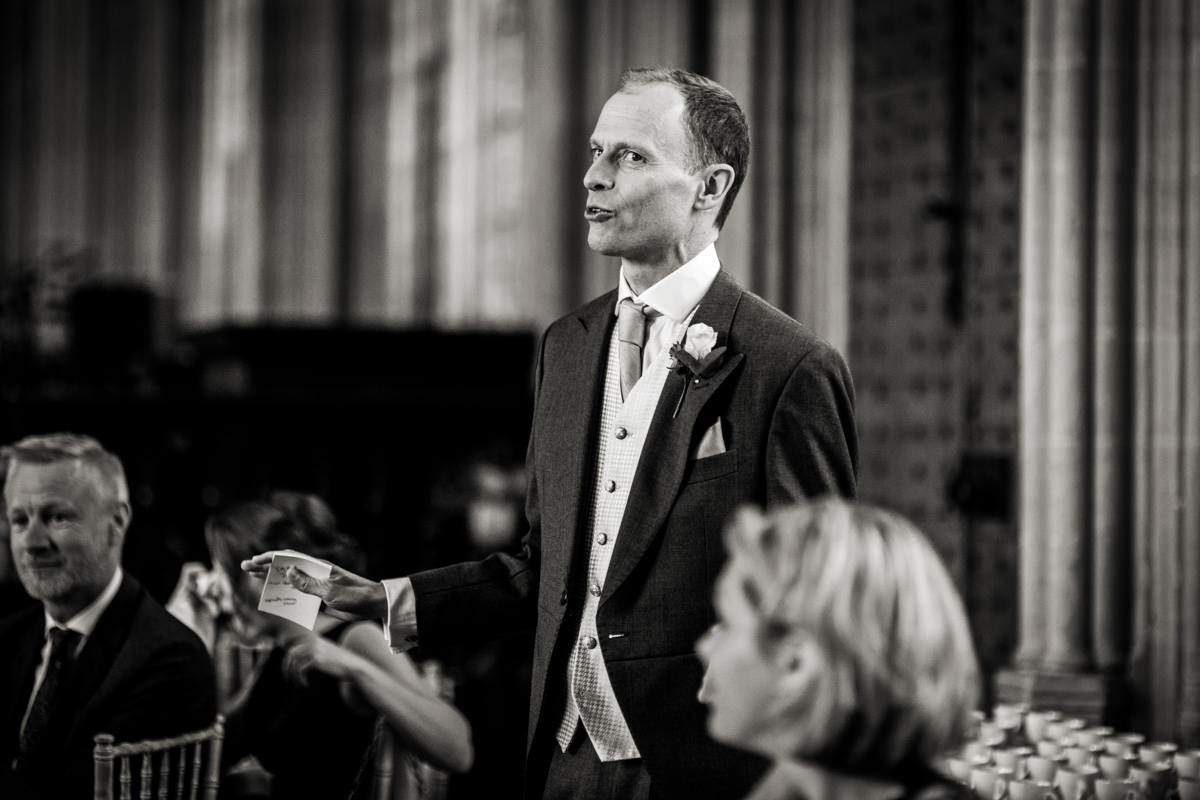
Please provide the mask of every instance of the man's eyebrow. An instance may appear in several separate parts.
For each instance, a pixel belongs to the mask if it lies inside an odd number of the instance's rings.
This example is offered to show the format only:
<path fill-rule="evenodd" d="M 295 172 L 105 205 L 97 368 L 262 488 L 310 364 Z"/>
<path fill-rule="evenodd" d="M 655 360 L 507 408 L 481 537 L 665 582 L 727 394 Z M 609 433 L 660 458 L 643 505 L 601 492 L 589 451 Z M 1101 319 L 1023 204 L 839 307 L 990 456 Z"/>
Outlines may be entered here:
<path fill-rule="evenodd" d="M 648 152 L 652 149 L 648 146 L 618 140 L 611 143 L 607 146 L 603 145 L 595 139 L 591 139 L 589 143 L 591 147 L 610 150 L 634 150 L 638 152 Z"/>

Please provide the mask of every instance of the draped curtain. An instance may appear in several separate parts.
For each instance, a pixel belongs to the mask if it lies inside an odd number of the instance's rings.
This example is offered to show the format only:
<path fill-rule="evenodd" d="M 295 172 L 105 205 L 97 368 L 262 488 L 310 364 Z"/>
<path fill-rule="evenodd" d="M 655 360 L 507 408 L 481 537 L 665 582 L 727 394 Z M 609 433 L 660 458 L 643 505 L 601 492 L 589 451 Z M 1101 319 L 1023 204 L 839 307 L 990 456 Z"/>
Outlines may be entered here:
<path fill-rule="evenodd" d="M 377 324 L 486 329 L 534 329 L 614 284 L 615 265 L 586 251 L 581 178 L 587 164 L 587 135 L 623 67 L 672 63 L 708 72 L 731 88 L 749 112 L 754 138 L 754 166 L 719 246 L 728 267 L 750 286 L 844 345 L 849 145 L 849 3 L 826 0 L 813 3 L 662 0 L 567 3 L 541 0 L 211 0 L 190 4 L 143 0 L 14 0 L 3 9 L 5 52 L 3 163 L 2 257 L 6 267 L 30 266 L 46 297 L 38 313 L 44 351 L 60 346 L 65 323 L 54 299 L 87 282 L 135 283 L 162 298 L 177 331 L 246 323 Z"/>

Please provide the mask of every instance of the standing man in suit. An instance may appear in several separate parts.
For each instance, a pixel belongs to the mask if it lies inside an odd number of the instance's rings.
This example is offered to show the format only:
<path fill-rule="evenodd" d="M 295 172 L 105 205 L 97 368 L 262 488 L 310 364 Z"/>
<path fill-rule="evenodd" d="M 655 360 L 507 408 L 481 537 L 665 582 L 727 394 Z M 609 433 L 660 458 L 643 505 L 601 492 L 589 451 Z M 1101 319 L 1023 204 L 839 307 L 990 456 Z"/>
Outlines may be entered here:
<path fill-rule="evenodd" d="M 802 325 L 738 286 L 722 269 L 713 245 L 745 177 L 750 138 L 742 111 L 729 91 L 704 77 L 676 69 L 628 70 L 602 111 L 591 138 L 592 164 L 584 176 L 590 248 L 621 260 L 616 288 L 551 325 L 541 342 L 536 372 L 535 409 L 527 456 L 529 530 L 519 551 L 375 584 L 336 568 L 327 582 L 290 571 L 288 579 L 338 609 L 384 618 L 393 646 L 416 645 L 429 655 L 455 640 L 533 627 L 535 646 L 527 744 L 526 796 L 549 798 L 740 798 L 764 766 L 755 758 L 718 745 L 705 734 L 705 713 L 697 698 L 702 671 L 693 643 L 714 621 L 711 589 L 724 559 L 721 532 L 727 516 L 741 502 L 771 507 L 807 496 L 855 492 L 857 450 L 851 378 L 840 354 Z M 243 568 L 262 571 L 270 557 L 258 556 Z"/>
<path fill-rule="evenodd" d="M 41 604 L 0 620 L 0 670 L 6 690 L 0 701 L 0 798 L 92 797 L 92 736 L 103 731 L 122 741 L 164 737 L 205 727 L 216 718 L 215 683 L 212 664 L 202 642 L 154 601 L 134 578 L 123 573 L 120 566 L 121 547 L 131 514 L 123 468 L 119 459 L 90 437 L 67 434 L 28 437 L 5 449 L 9 467 L 4 493 L 14 563 L 23 586 Z"/>

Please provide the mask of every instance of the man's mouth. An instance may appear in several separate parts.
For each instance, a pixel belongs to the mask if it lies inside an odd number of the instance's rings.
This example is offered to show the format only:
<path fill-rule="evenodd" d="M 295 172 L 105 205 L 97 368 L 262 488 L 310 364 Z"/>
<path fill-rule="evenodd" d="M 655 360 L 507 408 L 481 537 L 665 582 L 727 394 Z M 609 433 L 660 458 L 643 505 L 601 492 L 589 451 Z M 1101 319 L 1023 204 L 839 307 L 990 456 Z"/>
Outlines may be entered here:
<path fill-rule="evenodd" d="M 25 567 L 28 569 L 42 571 L 62 568 L 62 562 L 57 560 L 48 560 L 44 561 L 38 560 L 27 560 L 23 562 Z"/>
<path fill-rule="evenodd" d="M 585 211 L 585 218 L 590 222 L 603 222 L 611 219 L 614 215 L 614 211 L 598 206 L 588 205 Z"/>

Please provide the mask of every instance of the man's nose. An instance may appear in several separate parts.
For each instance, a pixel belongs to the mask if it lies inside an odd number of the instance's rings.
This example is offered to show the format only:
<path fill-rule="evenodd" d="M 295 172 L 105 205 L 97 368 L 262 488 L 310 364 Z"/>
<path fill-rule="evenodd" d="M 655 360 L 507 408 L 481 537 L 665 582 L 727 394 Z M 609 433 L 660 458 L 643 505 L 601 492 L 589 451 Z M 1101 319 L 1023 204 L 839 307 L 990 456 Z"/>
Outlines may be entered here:
<path fill-rule="evenodd" d="M 23 531 L 19 533 L 13 532 L 14 541 L 21 549 L 29 551 L 48 549 L 52 543 L 45 525 L 36 520 L 31 520 Z"/>
<path fill-rule="evenodd" d="M 611 169 L 602 158 L 594 160 L 585 173 L 583 181 L 586 188 L 590 191 L 602 191 L 611 188 L 613 184 L 611 173 Z"/>

